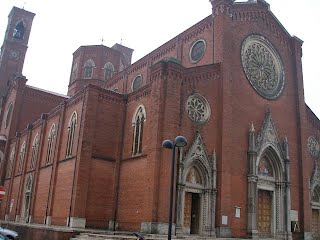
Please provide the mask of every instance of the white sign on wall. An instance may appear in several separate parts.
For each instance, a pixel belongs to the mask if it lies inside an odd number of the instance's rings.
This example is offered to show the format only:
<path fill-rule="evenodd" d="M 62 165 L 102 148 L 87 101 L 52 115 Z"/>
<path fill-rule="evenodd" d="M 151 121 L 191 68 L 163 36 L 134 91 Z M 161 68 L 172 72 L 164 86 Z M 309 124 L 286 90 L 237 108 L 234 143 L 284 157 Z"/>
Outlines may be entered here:
<path fill-rule="evenodd" d="M 235 208 L 235 216 L 236 218 L 240 218 L 241 208 L 237 206 Z"/>
<path fill-rule="evenodd" d="M 228 223 L 228 216 L 222 216 L 222 223 L 223 225 L 227 225 Z"/>
<path fill-rule="evenodd" d="M 298 211 L 296 210 L 291 210 L 290 213 L 290 220 L 296 222 L 298 222 Z"/>

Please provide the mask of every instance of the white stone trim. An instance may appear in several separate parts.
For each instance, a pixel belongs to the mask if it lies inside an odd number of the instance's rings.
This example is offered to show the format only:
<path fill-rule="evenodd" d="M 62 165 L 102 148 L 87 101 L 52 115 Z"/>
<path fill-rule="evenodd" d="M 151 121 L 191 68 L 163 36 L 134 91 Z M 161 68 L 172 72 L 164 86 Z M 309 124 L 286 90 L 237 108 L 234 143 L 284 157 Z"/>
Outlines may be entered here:
<path fill-rule="evenodd" d="M 86 218 L 70 217 L 69 220 L 69 227 L 78 228 L 85 228 L 86 224 Z"/>

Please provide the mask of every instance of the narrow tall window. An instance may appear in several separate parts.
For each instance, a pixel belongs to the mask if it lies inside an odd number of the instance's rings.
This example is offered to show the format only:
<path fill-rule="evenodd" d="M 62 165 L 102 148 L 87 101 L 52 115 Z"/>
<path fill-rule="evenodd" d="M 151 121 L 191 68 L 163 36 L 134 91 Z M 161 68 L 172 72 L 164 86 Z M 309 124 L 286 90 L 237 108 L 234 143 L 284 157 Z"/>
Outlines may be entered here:
<path fill-rule="evenodd" d="M 77 115 L 74 111 L 70 119 L 68 127 L 68 135 L 67 144 L 66 153 L 66 157 L 70 157 L 72 154 L 73 142 L 74 140 L 75 128 L 77 124 Z"/>
<path fill-rule="evenodd" d="M 53 147 L 56 134 L 56 131 L 55 124 L 53 124 L 50 130 L 48 137 L 48 144 L 47 151 L 46 164 L 50 164 L 52 162 L 53 154 Z"/>
<path fill-rule="evenodd" d="M 12 103 L 10 103 L 7 109 L 5 120 L 5 127 L 6 129 L 9 125 L 10 120 L 12 111 Z"/>
<path fill-rule="evenodd" d="M 22 210 L 21 214 L 21 218 L 22 222 L 24 222 L 28 223 L 30 220 L 30 209 L 31 205 L 32 189 L 33 181 L 32 176 L 33 175 L 29 174 L 25 187 L 24 198 Z"/>
<path fill-rule="evenodd" d="M 104 74 L 105 80 L 108 80 L 112 78 L 114 71 L 114 67 L 112 63 L 109 62 L 105 64 L 103 70 L 104 68 Z"/>
<path fill-rule="evenodd" d="M 93 60 L 91 59 L 90 59 L 86 61 L 84 65 L 84 78 L 88 79 L 92 78 L 93 73 L 93 69 L 95 66 L 95 64 Z"/>
<path fill-rule="evenodd" d="M 15 154 L 15 148 L 13 148 L 10 155 L 10 159 L 9 172 L 9 176 L 11 176 L 11 174 L 13 171 L 14 162 Z"/>
<path fill-rule="evenodd" d="M 26 142 L 24 141 L 21 147 L 20 153 L 19 164 L 18 169 L 18 173 L 21 173 L 22 171 L 23 166 L 25 157 L 26 149 Z"/>
<path fill-rule="evenodd" d="M 32 147 L 31 159 L 30 170 L 33 170 L 35 168 L 37 156 L 38 156 L 39 142 L 38 133 L 34 139 Z"/>
<path fill-rule="evenodd" d="M 143 131 L 144 124 L 145 118 L 145 111 L 143 107 L 141 106 L 140 106 L 137 111 L 134 118 L 133 125 L 134 129 L 133 134 L 133 155 L 141 154 L 142 150 Z"/>

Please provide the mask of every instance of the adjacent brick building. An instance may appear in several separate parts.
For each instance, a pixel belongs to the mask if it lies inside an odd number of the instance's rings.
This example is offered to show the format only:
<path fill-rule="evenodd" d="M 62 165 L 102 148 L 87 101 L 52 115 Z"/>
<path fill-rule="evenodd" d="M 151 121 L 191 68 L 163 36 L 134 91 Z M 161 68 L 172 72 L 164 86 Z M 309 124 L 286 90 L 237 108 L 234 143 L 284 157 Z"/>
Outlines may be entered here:
<path fill-rule="evenodd" d="M 301 59 L 303 41 L 290 35 L 271 12 L 267 3 L 261 0 L 237 3 L 231 0 L 211 0 L 213 13 L 131 65 L 133 49 L 117 44 L 110 48 L 103 45 L 81 46 L 74 53 L 67 96 L 28 86 L 22 70 L 34 13 L 14 7 L 9 16 L 8 26 L 1 52 L 0 69 L 1 116 L 0 155 L 1 183 L 8 191 L 1 204 L 0 217 L 9 221 L 36 223 L 61 226 L 136 231 L 152 233 L 167 233 L 168 222 L 171 151 L 160 147 L 163 140 L 182 135 L 188 139 L 188 146 L 177 149 L 174 188 L 174 232 L 177 236 L 194 234 L 213 237 L 271 237 L 291 239 L 294 231 L 309 239 L 319 235 L 320 184 L 319 161 L 320 121 L 304 101 Z"/>

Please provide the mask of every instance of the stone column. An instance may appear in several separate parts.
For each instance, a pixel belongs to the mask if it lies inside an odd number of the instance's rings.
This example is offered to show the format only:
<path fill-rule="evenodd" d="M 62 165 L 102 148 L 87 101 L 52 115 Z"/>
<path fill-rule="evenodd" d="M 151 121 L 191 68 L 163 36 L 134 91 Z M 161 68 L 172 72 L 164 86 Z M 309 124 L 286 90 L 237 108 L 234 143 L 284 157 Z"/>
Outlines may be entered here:
<path fill-rule="evenodd" d="M 183 198 L 184 190 L 185 186 L 183 182 L 183 174 L 184 168 L 183 157 L 182 148 L 178 148 L 178 176 L 176 201 L 176 235 L 182 235 L 183 233 Z"/>
<path fill-rule="evenodd" d="M 291 226 L 291 221 L 290 217 L 291 211 L 291 203 L 290 178 L 290 161 L 289 156 L 288 141 L 287 137 L 285 137 L 283 145 L 284 150 L 285 154 L 285 167 L 286 175 L 285 194 L 286 198 L 285 199 L 286 207 L 285 212 L 286 210 L 286 228 L 285 230 L 287 234 L 286 239 L 290 240 L 292 239 Z"/>
<path fill-rule="evenodd" d="M 255 143 L 255 130 L 253 125 L 252 123 L 250 128 L 249 135 L 249 142 L 248 159 L 249 163 L 248 176 L 247 178 L 248 182 L 248 188 L 247 211 L 248 217 L 247 228 L 247 232 L 250 238 L 254 239 L 258 239 L 257 220 L 257 185 L 258 178 L 256 174 L 256 169 L 257 153 Z"/>
<path fill-rule="evenodd" d="M 183 233 L 183 200 L 184 188 L 185 186 L 181 184 L 178 184 L 177 187 L 177 203 L 176 210 L 177 208 L 176 215 L 176 235 L 182 235 Z"/>

